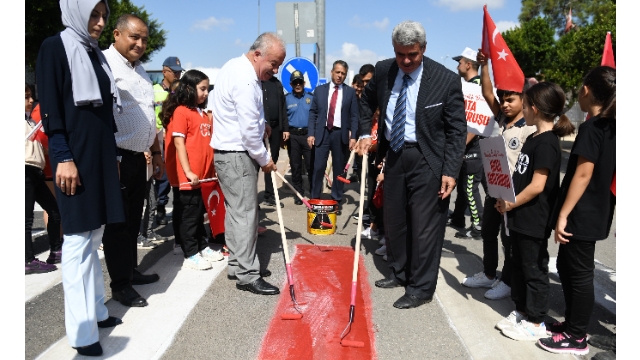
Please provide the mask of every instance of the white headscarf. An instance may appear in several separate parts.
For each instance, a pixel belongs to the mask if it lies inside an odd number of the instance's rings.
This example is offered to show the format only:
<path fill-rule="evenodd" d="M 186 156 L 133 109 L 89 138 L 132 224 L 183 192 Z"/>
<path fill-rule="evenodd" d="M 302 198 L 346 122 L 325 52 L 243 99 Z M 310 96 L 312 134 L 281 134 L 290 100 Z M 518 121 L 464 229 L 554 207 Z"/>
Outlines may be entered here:
<path fill-rule="evenodd" d="M 110 68 L 105 57 L 99 47 L 97 41 L 90 36 L 88 26 L 91 13 L 97 4 L 101 1 L 105 4 L 108 14 L 110 13 L 107 0 L 60 0 L 60 6 L 62 14 L 62 22 L 66 29 L 60 33 L 65 50 L 71 74 L 73 96 L 75 105 L 80 106 L 91 104 L 96 107 L 103 105 L 101 93 L 96 75 L 88 53 L 91 49 L 96 53 L 102 67 L 110 80 L 111 93 L 117 106 L 118 112 L 122 111 L 119 94 Z"/>

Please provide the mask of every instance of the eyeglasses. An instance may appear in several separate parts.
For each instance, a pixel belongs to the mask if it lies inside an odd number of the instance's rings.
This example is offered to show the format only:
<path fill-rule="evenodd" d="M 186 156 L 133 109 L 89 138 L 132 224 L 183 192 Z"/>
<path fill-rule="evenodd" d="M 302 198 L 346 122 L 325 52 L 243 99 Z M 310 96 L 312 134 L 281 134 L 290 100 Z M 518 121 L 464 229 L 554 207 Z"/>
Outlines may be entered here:
<path fill-rule="evenodd" d="M 302 81 L 295 81 L 294 83 L 293 81 L 293 86 L 304 85 L 304 82 Z"/>

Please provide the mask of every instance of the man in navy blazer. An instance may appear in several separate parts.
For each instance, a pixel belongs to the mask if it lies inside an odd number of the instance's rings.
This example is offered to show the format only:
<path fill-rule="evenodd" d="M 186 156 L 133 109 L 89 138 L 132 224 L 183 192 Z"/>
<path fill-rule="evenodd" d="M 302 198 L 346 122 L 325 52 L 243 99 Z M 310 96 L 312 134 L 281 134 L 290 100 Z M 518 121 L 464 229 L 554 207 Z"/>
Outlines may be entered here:
<path fill-rule="evenodd" d="M 451 193 L 456 183 L 456 179 L 462 164 L 467 132 L 463 95 L 459 76 L 438 63 L 424 56 L 426 48 L 426 35 L 421 23 L 406 21 L 396 26 L 391 34 L 395 57 L 376 63 L 374 76 L 365 88 L 360 100 L 362 114 L 360 122 L 361 134 L 370 134 L 372 113 L 379 107 L 378 141 L 377 162 L 386 156 L 384 183 L 384 221 L 387 234 L 387 256 L 391 273 L 389 277 L 375 282 L 376 286 L 382 288 L 405 287 L 405 294 L 392 305 L 397 308 L 404 309 L 417 307 L 431 301 L 435 292 Z M 371 143 L 369 135 L 363 135 L 358 146 L 359 154 L 367 151 Z"/>
<path fill-rule="evenodd" d="M 316 199 L 320 198 L 322 191 L 324 173 L 330 151 L 332 155 L 333 177 L 331 197 L 340 204 L 344 191 L 344 184 L 336 179 L 343 172 L 345 165 L 347 148 L 352 150 L 355 146 L 359 121 L 358 99 L 354 89 L 348 86 L 344 82 L 348 69 L 348 64 L 341 60 L 336 60 L 333 65 L 331 73 L 331 82 L 320 86 L 315 89 L 308 122 L 308 143 L 311 148 L 315 147 L 315 159 L 313 167 L 313 185 L 311 191 L 311 198 Z"/>

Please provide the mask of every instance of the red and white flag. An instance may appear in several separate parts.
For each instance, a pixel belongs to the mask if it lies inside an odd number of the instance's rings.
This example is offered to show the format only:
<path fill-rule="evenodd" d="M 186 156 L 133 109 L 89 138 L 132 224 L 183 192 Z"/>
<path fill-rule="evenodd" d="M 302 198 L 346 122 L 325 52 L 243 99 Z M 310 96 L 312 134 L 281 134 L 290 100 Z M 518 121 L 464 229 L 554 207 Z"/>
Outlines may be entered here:
<path fill-rule="evenodd" d="M 604 48 L 601 62 L 601 66 L 607 66 L 611 67 L 615 69 L 616 68 L 614 56 L 612 46 L 611 33 L 608 31 L 605 40 Z M 614 173 L 614 177 L 610 189 L 612 193 L 616 196 L 616 177 Z"/>
<path fill-rule="evenodd" d="M 514 91 L 520 93 L 523 91 L 525 78 L 521 69 L 489 14 L 485 4 L 484 8 L 482 52 L 487 58 L 491 59 L 493 74 L 496 88 L 502 90 Z"/>
<path fill-rule="evenodd" d="M 573 27 L 572 18 L 572 11 L 570 7 L 570 10 L 567 16 L 566 17 L 566 23 L 564 31 L 566 33 L 570 31 Z"/>
<path fill-rule="evenodd" d="M 224 196 L 218 181 L 213 181 L 209 182 L 205 182 L 201 183 L 201 191 L 208 217 L 212 233 L 214 237 L 225 232 L 225 228 L 224 223 L 226 212 L 224 201 Z"/>

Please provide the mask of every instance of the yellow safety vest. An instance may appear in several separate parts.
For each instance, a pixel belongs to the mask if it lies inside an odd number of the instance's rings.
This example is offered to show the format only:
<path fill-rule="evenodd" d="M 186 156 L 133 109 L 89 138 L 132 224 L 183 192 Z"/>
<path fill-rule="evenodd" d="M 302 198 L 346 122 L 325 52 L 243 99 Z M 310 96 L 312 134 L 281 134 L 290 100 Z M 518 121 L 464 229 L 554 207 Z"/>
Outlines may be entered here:
<path fill-rule="evenodd" d="M 153 87 L 154 93 L 154 103 L 156 118 L 156 126 L 158 130 L 164 129 L 163 128 L 162 122 L 159 116 L 162 108 L 162 104 L 168 96 L 168 92 L 159 84 L 155 84 Z"/>

